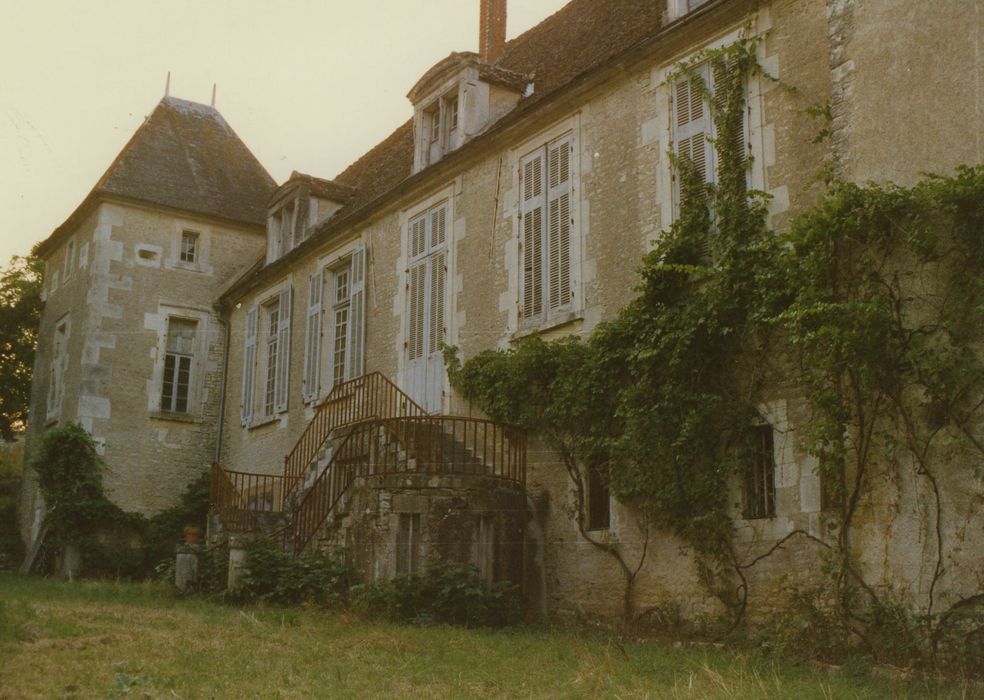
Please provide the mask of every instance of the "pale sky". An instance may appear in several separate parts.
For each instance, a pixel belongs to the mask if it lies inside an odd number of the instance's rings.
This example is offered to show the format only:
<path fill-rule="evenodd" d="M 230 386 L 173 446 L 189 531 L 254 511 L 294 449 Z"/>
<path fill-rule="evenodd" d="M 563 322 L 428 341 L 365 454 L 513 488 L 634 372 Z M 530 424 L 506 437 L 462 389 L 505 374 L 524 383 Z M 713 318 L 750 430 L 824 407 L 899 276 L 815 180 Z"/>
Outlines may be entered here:
<path fill-rule="evenodd" d="M 454 50 L 478 50 L 478 0 L 32 0 L 0 0 L 0 267 L 13 255 L 27 254 L 34 243 L 47 237 L 80 203 L 164 93 L 166 73 L 171 72 L 171 95 L 208 104 L 213 83 L 217 84 L 216 107 L 279 184 L 295 170 L 330 179 L 405 121 L 413 113 L 405 95 L 426 70 Z M 513 38 L 562 7 L 568 0 L 509 0 L 507 36 Z"/>

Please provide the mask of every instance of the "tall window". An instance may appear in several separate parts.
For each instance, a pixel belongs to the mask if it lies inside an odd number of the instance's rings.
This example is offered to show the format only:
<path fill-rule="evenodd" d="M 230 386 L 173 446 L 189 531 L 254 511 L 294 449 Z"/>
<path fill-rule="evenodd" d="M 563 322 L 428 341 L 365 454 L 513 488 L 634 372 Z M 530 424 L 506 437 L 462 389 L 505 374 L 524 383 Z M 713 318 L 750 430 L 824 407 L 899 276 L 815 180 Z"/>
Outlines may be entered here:
<path fill-rule="evenodd" d="M 322 300 L 324 289 L 324 274 L 320 270 L 309 277 L 307 321 L 305 343 L 304 377 L 302 391 L 302 399 L 306 402 L 313 400 L 318 397 L 321 374 L 320 361 L 321 336 L 322 332 Z"/>
<path fill-rule="evenodd" d="M 332 351 L 330 363 L 330 368 L 333 386 L 345 381 L 347 352 L 349 339 L 350 313 L 349 280 L 349 266 L 344 267 L 333 271 L 333 288 L 331 316 L 332 320 Z"/>
<path fill-rule="evenodd" d="M 722 80 L 723 61 L 719 63 L 706 62 L 691 69 L 689 74 L 681 76 L 673 82 L 672 113 L 674 152 L 680 164 L 693 169 L 698 180 L 704 183 L 717 183 L 717 155 L 713 141 L 716 135 L 711 102 L 714 101 L 714 109 L 725 109 L 726 105 L 717 98 L 722 95 L 716 89 L 716 85 Z M 735 137 L 734 152 L 741 155 L 743 161 L 748 152 L 744 126 Z M 681 188 L 681 177 L 674 172 L 673 183 L 674 206 L 678 207 L 684 195 Z"/>
<path fill-rule="evenodd" d="M 244 321 L 244 355 L 241 418 L 243 426 L 252 423 L 254 412 L 254 402 L 258 403 L 263 417 L 268 418 L 287 410 L 289 377 L 291 312 L 291 289 L 287 288 L 260 305 L 254 305 L 247 311 Z"/>
<path fill-rule="evenodd" d="M 412 361 L 440 351 L 440 343 L 444 340 L 447 249 L 446 244 L 447 204 L 440 204 L 414 219 L 409 225 L 409 251 L 410 257 L 409 280 L 408 359 Z"/>
<path fill-rule="evenodd" d="M 278 330 L 280 325 L 280 308 L 279 301 L 264 306 L 264 313 L 266 329 L 266 362 L 263 401 L 264 415 L 269 416 L 275 413 L 278 368 L 280 360 L 280 338 Z"/>
<path fill-rule="evenodd" d="M 359 247 L 344 261 L 309 277 L 307 324 L 304 365 L 305 369 L 303 394 L 304 402 L 316 399 L 321 393 L 322 375 L 327 379 L 327 388 L 361 375 L 363 371 L 365 322 L 365 248 Z M 322 359 L 322 325 L 326 334 L 327 360 Z"/>
<path fill-rule="evenodd" d="M 68 353 L 67 348 L 69 322 L 66 316 L 57 322 L 53 336 L 52 357 L 49 372 L 49 382 L 46 400 L 47 418 L 53 418 L 59 415 L 64 394 L 64 376 L 67 366 Z"/>
<path fill-rule="evenodd" d="M 747 519 L 771 518 L 775 516 L 775 470 L 773 429 L 770 424 L 752 427 L 750 448 L 747 454 L 743 484 L 744 508 L 743 516 Z"/>
<path fill-rule="evenodd" d="M 572 174 L 573 142 L 571 136 L 567 135 L 548 144 L 523 158 L 521 164 L 521 219 L 522 241 L 521 317 L 524 322 L 541 322 L 560 312 L 568 311 L 573 307 L 574 294 L 571 271 L 572 253 L 572 233 L 574 225 Z"/>
<path fill-rule="evenodd" d="M 195 263 L 198 259 L 198 248 L 199 234 L 191 231 L 184 231 L 182 234 L 181 247 L 179 256 L 180 262 L 191 263 Z"/>
<path fill-rule="evenodd" d="M 164 362 L 164 370 L 161 400 L 161 410 L 174 413 L 188 413 L 191 379 L 197 323 L 193 320 L 170 317 L 168 321 L 168 326 Z"/>

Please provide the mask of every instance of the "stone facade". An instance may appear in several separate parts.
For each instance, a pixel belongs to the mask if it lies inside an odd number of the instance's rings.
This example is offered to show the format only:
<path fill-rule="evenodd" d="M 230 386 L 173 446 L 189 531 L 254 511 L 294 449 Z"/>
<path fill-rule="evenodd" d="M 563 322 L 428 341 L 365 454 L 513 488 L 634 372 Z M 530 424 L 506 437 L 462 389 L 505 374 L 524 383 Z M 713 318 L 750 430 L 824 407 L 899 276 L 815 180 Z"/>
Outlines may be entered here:
<path fill-rule="evenodd" d="M 189 163 L 172 158 L 180 140 L 193 144 L 207 158 L 221 144 L 248 153 L 213 109 L 167 98 L 155 110 L 72 217 L 38 248 L 46 266 L 43 308 L 35 366 L 26 454 L 31 455 L 43 430 L 58 424 L 78 423 L 92 435 L 107 466 L 103 481 L 108 496 L 124 510 L 151 515 L 175 503 L 188 484 L 207 469 L 214 455 L 222 397 L 226 350 L 225 324 L 212 304 L 220 291 L 262 254 L 265 228 L 245 212 L 235 220 L 226 219 L 207 199 L 194 199 L 196 192 L 222 193 L 222 185 L 207 182 L 208 168 L 198 170 L 198 180 L 178 193 L 167 189 L 169 178 L 183 183 Z M 22 535 L 31 542 L 36 537 L 44 506 L 32 472 L 26 470 L 20 512 Z M 165 393 L 165 369 L 169 330 L 183 323 L 190 335 L 180 353 L 186 360 L 187 382 L 177 377 Z M 270 177 L 261 169 L 247 173 L 261 192 Z M 127 187 L 109 192 L 121 170 L 127 173 Z"/>
<path fill-rule="evenodd" d="M 578 1 L 506 46 L 499 63 L 484 67 L 474 54 L 451 54 L 413 88 L 415 118 L 331 182 L 293 176 L 269 203 L 265 262 L 239 277 L 265 243 L 244 230 L 208 229 L 227 259 L 213 259 L 214 273 L 167 270 L 175 232 L 185 225 L 177 215 L 106 203 L 79 227 L 78 246 L 90 245 L 91 296 L 99 302 L 68 330 L 79 357 L 81 394 L 64 400 L 105 447 L 110 464 L 162 460 L 181 465 L 167 481 L 135 471 L 109 481 L 120 500 L 148 511 L 165 505 L 181 482 L 211 459 L 218 432 L 220 462 L 231 471 L 276 475 L 334 385 L 374 371 L 391 379 L 431 413 L 482 417 L 451 391 L 440 363 L 419 350 L 447 342 L 468 358 L 488 348 L 506 348 L 533 332 L 547 338 L 588 333 L 618 312 L 632 295 L 640 258 L 674 219 L 675 74 L 681 64 L 743 38 L 753 40 L 760 70 L 749 78 L 746 126 L 750 186 L 770 194 L 770 224 L 780 231 L 818 197 L 817 174 L 828 165 L 851 181 L 892 180 L 908 185 L 922 173 L 981 161 L 980 79 L 984 65 L 972 50 L 984 27 L 984 13 L 958 1 L 901 4 L 890 0 L 710 0 L 691 12 L 674 0 L 665 24 L 647 1 L 605 0 L 614 12 L 632 14 L 638 24 L 613 29 L 576 55 L 575 20 L 603 6 Z M 518 579 L 541 610 L 609 616 L 621 614 L 624 576 L 612 556 L 582 537 L 572 517 L 572 481 L 558 456 L 531 435 L 525 490 L 472 478 L 365 477 L 352 487 L 320 534 L 323 546 L 345 546 L 366 578 L 388 577 L 407 564 L 408 551 L 477 563 L 491 577 Z M 779 394 L 760 408 L 770 426 L 776 504 L 774 517 L 742 518 L 740 485 L 734 484 L 737 553 L 749 562 L 795 531 L 828 538 L 817 467 L 802 447 L 799 431 L 810 421 L 803 397 Z M 925 484 L 917 480 L 875 489 L 858 532 L 864 574 L 921 606 L 934 561 L 925 531 Z M 630 569 L 638 565 L 634 596 L 637 611 L 673 604 L 688 618 L 721 612 L 699 583 L 699 568 L 677 540 L 647 529 L 633 508 L 612 501 L 609 522 L 590 533 L 599 542 L 616 545 Z M 188 305 L 215 334 L 204 351 L 201 408 L 188 425 L 152 415 L 164 311 L 183 302 L 151 291 L 164 281 L 181 279 Z M 562 194 L 569 217 L 563 297 L 532 314 L 526 234 L 531 162 L 553 164 L 556 155 L 570 178 Z M 762 616 L 780 604 L 784 584 L 809 581 L 820 565 L 819 546 L 804 538 L 780 549 L 749 573 L 750 611 Z M 954 514 L 943 526 L 969 552 L 984 535 L 973 523 L 982 484 L 943 483 Z M 944 583 L 951 598 L 975 589 L 983 563 L 955 552 Z M 81 297 L 50 292 L 41 337 L 51 337 L 58 321 Z M 814 138 L 826 125 L 809 113 L 830 104 L 830 142 Z M 141 390 L 111 397 L 96 391 L 108 379 Z M 139 262 L 138 243 L 162 256 L 160 268 Z M 119 315 L 139 320 L 140 334 L 123 339 Z M 286 212 L 310 212 L 302 228 L 284 229 Z M 468 95 L 501 96 L 470 113 Z M 217 402 L 223 358 L 228 368 L 223 398 Z M 51 362 L 42 343 L 38 377 Z M 36 403 L 46 395 L 42 381 L 35 386 Z M 84 284 L 81 272 L 62 285 Z M 416 314 L 433 324 L 422 332 Z M 129 437 L 119 444 L 110 427 Z M 57 270 L 59 248 L 48 257 Z"/>

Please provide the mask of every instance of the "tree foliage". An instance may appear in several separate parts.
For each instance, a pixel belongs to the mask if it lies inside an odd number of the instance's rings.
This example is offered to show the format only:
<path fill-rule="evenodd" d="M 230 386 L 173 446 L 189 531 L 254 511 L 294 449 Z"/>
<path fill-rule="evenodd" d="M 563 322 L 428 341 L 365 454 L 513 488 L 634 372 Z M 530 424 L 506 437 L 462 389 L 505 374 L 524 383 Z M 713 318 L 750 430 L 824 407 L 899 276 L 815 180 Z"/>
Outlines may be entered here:
<path fill-rule="evenodd" d="M 14 256 L 6 268 L 0 271 L 0 438 L 8 440 L 23 429 L 28 417 L 32 373 L 40 315 L 43 262 L 37 257 L 24 257 Z"/>

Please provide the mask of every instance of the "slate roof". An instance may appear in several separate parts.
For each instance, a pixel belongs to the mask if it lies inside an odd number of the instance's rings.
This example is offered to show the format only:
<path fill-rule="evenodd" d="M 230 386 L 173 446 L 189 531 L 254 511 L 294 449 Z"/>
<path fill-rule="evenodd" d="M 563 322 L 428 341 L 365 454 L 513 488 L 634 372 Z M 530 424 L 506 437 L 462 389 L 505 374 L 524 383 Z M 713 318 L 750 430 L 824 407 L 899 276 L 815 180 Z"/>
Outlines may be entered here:
<path fill-rule="evenodd" d="M 209 106 L 166 96 L 137 130 L 80 206 L 36 251 L 41 255 L 65 231 L 71 229 L 101 195 L 113 195 L 145 203 L 159 205 L 240 223 L 262 226 L 266 223 L 266 203 L 277 184 L 239 138 L 217 110 Z"/>
<path fill-rule="evenodd" d="M 508 42 L 501 57 L 493 66 L 516 74 L 531 75 L 535 86 L 533 94 L 521 100 L 520 106 L 543 100 L 574 80 L 656 33 L 662 26 L 665 3 L 654 0 L 572 0 L 566 6 L 523 34 Z M 353 211 L 383 194 L 411 175 L 414 156 L 413 125 L 411 119 L 333 179 L 357 190 L 357 194 L 342 213 Z"/>

